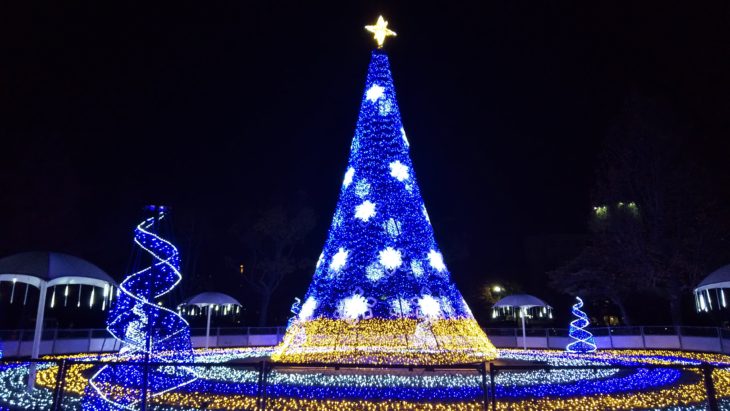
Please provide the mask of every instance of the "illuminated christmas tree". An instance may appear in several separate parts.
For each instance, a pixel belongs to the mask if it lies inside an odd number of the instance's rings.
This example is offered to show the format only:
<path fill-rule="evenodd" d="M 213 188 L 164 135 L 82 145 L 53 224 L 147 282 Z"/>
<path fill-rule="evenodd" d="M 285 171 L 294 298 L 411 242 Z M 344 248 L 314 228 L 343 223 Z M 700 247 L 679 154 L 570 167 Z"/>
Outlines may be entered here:
<path fill-rule="evenodd" d="M 437 243 L 417 182 L 409 152 L 409 142 L 402 124 L 387 55 L 381 48 L 373 51 L 368 71 L 363 99 L 337 206 L 323 251 L 318 260 L 312 282 L 295 319 L 291 322 L 284 339 L 271 358 L 277 362 L 323 362 L 437 364 L 479 361 L 496 358 L 497 352 L 475 320 L 468 306 L 452 281 Z M 386 36 L 395 35 L 381 17 L 375 26 L 367 26 L 381 46 Z"/>
<path fill-rule="evenodd" d="M 577 353 L 586 353 L 596 351 L 596 345 L 593 335 L 585 328 L 590 324 L 587 316 L 581 309 L 583 306 L 582 298 L 576 297 L 577 303 L 572 306 L 572 314 L 577 318 L 570 323 L 569 336 L 574 340 L 566 346 L 566 351 Z"/>
<path fill-rule="evenodd" d="M 116 360 L 136 362 L 135 365 L 111 365 L 102 367 L 90 378 L 83 404 L 84 410 L 96 410 L 139 409 L 143 398 L 142 391 L 146 392 L 148 402 L 158 395 L 194 381 L 196 377 L 191 368 L 183 366 L 177 367 L 154 366 L 160 362 L 176 362 L 189 363 L 194 361 L 189 325 L 180 315 L 162 305 L 159 299 L 173 289 L 181 279 L 179 251 L 172 243 L 157 234 L 167 222 L 165 207 L 149 207 L 154 215 L 138 225 L 135 231 L 134 241 L 137 248 L 134 259 L 137 270 L 132 273 L 120 284 L 118 299 L 110 311 L 107 321 L 107 330 L 124 344 Z"/>

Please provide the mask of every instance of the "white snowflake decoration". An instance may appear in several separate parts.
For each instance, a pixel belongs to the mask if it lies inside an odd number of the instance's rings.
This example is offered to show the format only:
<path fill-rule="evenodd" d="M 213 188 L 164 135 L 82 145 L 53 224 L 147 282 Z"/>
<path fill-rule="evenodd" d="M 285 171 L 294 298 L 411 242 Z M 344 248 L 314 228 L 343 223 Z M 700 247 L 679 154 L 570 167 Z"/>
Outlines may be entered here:
<path fill-rule="evenodd" d="M 376 262 L 369 265 L 366 269 L 366 277 L 371 281 L 375 282 L 379 280 L 386 275 L 381 264 Z"/>
<path fill-rule="evenodd" d="M 410 145 L 406 135 L 406 133 L 403 127 L 401 127 L 401 133 L 403 141 L 406 147 L 409 147 Z"/>
<path fill-rule="evenodd" d="M 432 318 L 436 318 L 440 316 L 441 310 L 440 306 L 439 301 L 430 295 L 423 295 L 418 301 L 419 308 L 422 314 L 427 317 Z"/>
<path fill-rule="evenodd" d="M 375 204 L 367 200 L 361 204 L 355 207 L 355 217 L 365 222 L 366 222 L 372 217 L 376 214 L 375 209 Z"/>
<path fill-rule="evenodd" d="M 378 108 L 379 110 L 379 114 L 382 116 L 386 116 L 390 112 L 392 108 L 392 104 L 390 100 L 389 99 L 385 99 L 381 101 L 380 100 Z"/>
<path fill-rule="evenodd" d="M 301 307 L 299 314 L 299 320 L 308 320 L 313 315 L 314 311 L 318 304 L 314 298 L 310 296 Z"/>
<path fill-rule="evenodd" d="M 345 174 L 343 182 L 343 186 L 346 188 L 351 184 L 355 173 L 355 169 L 353 167 L 349 167 Z"/>
<path fill-rule="evenodd" d="M 350 251 L 343 248 L 339 248 L 338 252 L 334 255 L 331 262 L 329 267 L 334 271 L 338 272 L 346 265 L 349 252 Z"/>
<path fill-rule="evenodd" d="M 439 272 L 442 272 L 446 270 L 446 267 L 444 263 L 442 254 L 432 249 L 429 253 L 428 256 L 430 266 Z"/>
<path fill-rule="evenodd" d="M 391 218 L 386 222 L 384 223 L 384 227 L 386 231 L 389 235 L 390 237 L 395 238 L 401 233 L 401 223 L 392 218 Z"/>
<path fill-rule="evenodd" d="M 371 185 L 364 179 L 360 179 L 357 183 L 355 187 L 355 193 L 359 198 L 363 198 L 369 194 Z"/>
<path fill-rule="evenodd" d="M 375 102 L 384 95 L 384 88 L 376 84 L 374 84 L 367 90 L 366 95 L 366 99 L 372 102 Z"/>
<path fill-rule="evenodd" d="M 399 181 L 404 181 L 409 179 L 409 167 L 403 164 L 398 160 L 390 163 L 389 167 L 390 169 L 390 175 L 395 178 Z"/>
<path fill-rule="evenodd" d="M 417 278 L 422 276 L 424 272 L 421 262 L 417 260 L 412 260 L 411 263 L 411 270 L 414 276 Z"/>
<path fill-rule="evenodd" d="M 342 216 L 340 211 L 338 209 L 335 214 L 333 218 L 333 223 L 335 227 L 339 227 L 342 223 Z"/>
<path fill-rule="evenodd" d="M 444 313 L 449 317 L 450 317 L 454 316 L 455 312 L 455 311 L 451 302 L 449 298 L 444 296 L 445 297 L 441 297 L 441 306 Z"/>
<path fill-rule="evenodd" d="M 426 206 L 422 204 L 422 212 L 427 221 L 430 225 L 430 218 L 428 213 L 425 207 Z"/>
<path fill-rule="evenodd" d="M 338 311 L 340 318 L 351 320 L 355 320 L 359 318 L 367 318 L 370 311 L 370 304 L 366 298 L 359 294 L 356 293 L 340 301 L 338 305 Z"/>
<path fill-rule="evenodd" d="M 381 265 L 387 269 L 393 270 L 399 267 L 402 263 L 401 252 L 392 248 L 393 247 L 387 247 L 386 249 L 379 252 L 379 260 Z"/>
<path fill-rule="evenodd" d="M 391 310 L 392 314 L 402 317 L 409 315 L 411 313 L 412 309 L 410 301 L 405 299 L 403 297 L 391 300 Z"/>

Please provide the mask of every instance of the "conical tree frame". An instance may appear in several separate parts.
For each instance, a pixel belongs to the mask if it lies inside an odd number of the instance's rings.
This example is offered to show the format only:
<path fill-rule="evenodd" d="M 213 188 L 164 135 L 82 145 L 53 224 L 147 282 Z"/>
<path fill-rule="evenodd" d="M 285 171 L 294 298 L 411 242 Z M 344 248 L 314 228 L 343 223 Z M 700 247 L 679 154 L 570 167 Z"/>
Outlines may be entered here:
<path fill-rule="evenodd" d="M 409 142 L 402 124 L 387 55 L 381 50 L 375 50 L 372 54 L 358 120 L 338 203 L 323 251 L 319 258 L 313 279 L 297 317 L 290 323 L 283 341 L 271 356 L 274 361 L 294 363 L 324 362 L 331 363 L 447 364 L 483 361 L 496 358 L 497 351 L 477 323 L 462 296 L 454 284 L 435 239 L 433 229 L 417 183 L 409 151 Z"/>

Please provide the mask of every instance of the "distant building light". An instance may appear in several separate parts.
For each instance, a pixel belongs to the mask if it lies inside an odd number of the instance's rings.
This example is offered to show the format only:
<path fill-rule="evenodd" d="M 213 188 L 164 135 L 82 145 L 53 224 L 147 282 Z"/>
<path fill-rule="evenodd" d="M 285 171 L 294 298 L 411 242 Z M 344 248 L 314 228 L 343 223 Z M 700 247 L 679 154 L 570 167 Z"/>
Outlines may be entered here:
<path fill-rule="evenodd" d="M 595 213 L 597 217 L 601 218 L 605 218 L 607 216 L 608 212 L 608 207 L 604 205 L 602 206 L 594 206 L 593 208 Z"/>

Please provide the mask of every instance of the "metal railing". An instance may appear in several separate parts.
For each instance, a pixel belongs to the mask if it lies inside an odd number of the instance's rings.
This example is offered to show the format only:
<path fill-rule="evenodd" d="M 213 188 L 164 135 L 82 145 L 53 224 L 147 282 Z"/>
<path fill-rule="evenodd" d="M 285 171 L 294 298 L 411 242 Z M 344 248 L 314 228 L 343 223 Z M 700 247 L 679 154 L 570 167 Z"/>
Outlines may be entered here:
<path fill-rule="evenodd" d="M 377 369 L 386 372 L 394 371 L 399 375 L 407 375 L 411 373 L 440 373 L 447 372 L 478 376 L 478 386 L 474 386 L 473 396 L 463 400 L 479 402 L 483 410 L 509 409 L 515 401 L 536 399 L 533 397 L 517 399 L 502 395 L 510 390 L 510 386 L 498 385 L 497 378 L 500 374 L 521 373 L 528 371 L 547 371 L 551 373 L 567 372 L 571 370 L 616 370 L 627 372 L 642 370 L 672 369 L 683 371 L 693 371 L 697 378 L 704 396 L 699 399 L 701 405 L 712 411 L 724 410 L 727 403 L 720 405 L 718 396 L 725 401 L 730 396 L 730 392 L 717 392 L 714 373 L 720 370 L 727 370 L 730 366 L 719 366 L 707 363 L 695 365 L 682 365 L 678 364 L 666 365 L 643 364 L 631 365 L 591 365 L 569 366 L 531 365 L 506 365 L 489 362 L 433 366 L 428 367 L 408 365 L 386 364 L 318 364 L 314 363 L 294 364 L 286 364 L 263 361 L 254 363 L 153 363 L 114 361 L 94 361 L 69 359 L 51 360 L 44 359 L 27 361 L 13 360 L 0 360 L 0 366 L 27 366 L 31 363 L 52 364 L 57 367 L 55 371 L 55 384 L 40 388 L 52 391 L 49 410 L 67 410 L 80 408 L 80 401 L 70 404 L 64 401 L 69 395 L 66 391 L 67 372 L 75 365 L 106 366 L 180 367 L 220 367 L 255 370 L 255 378 L 250 378 L 250 382 L 256 385 L 254 410 L 276 409 L 276 401 L 282 398 L 268 396 L 269 377 L 272 372 L 288 372 L 292 370 L 296 373 L 311 371 L 318 373 L 325 371 L 330 373 L 334 371 L 367 373 Z M 155 401 L 147 392 L 139 391 L 139 402 L 143 411 Z M 590 395 L 572 394 L 565 391 L 578 401 L 591 398 Z M 429 403 L 443 402 L 437 399 L 425 401 Z M 366 402 L 374 399 L 361 399 Z M 423 402 L 415 399 L 416 403 Z M 604 393 L 598 397 L 605 397 Z"/>
<path fill-rule="evenodd" d="M 682 335 L 689 336 L 722 337 L 726 339 L 730 339 L 730 329 L 717 327 L 683 326 L 617 326 L 613 327 L 589 327 L 588 329 L 595 336 L 604 336 L 615 335 L 613 336 L 632 335 L 638 336 L 645 335 Z M 569 328 L 526 328 L 527 337 L 546 336 L 561 336 L 568 337 Z M 521 337 L 522 329 L 517 327 L 484 327 L 485 332 L 489 335 L 510 336 Z"/>
<path fill-rule="evenodd" d="M 78 353 L 79 352 L 115 352 L 121 348 L 121 343 L 112 337 L 106 329 L 45 329 L 42 335 L 40 350 L 40 355 Z M 218 327 L 210 329 L 210 347 L 257 346 L 276 345 L 283 337 L 286 327 Z M 34 333 L 34 329 L 19 329 L 15 330 L 0 330 L 0 349 L 5 357 L 21 357 L 30 355 Z M 191 328 L 194 347 L 204 347 L 206 328 Z"/>
<path fill-rule="evenodd" d="M 629 326 L 627 327 L 595 327 L 588 330 L 594 334 L 598 348 L 678 349 L 725 353 L 730 353 L 730 330 L 716 327 L 662 326 Z M 42 355 L 84 352 L 113 352 L 121 349 L 121 344 L 104 329 L 46 329 L 43 333 L 40 351 Z M 214 347 L 259 346 L 277 345 L 284 336 L 285 327 L 211 327 L 209 346 Z M 0 330 L 0 347 L 6 357 L 30 356 L 34 330 L 30 329 Z M 527 346 L 531 348 L 549 348 L 562 349 L 570 341 L 567 328 L 528 328 L 526 334 Z M 518 348 L 523 346 L 521 328 L 485 328 L 486 333 L 497 348 Z M 205 328 L 192 328 L 191 332 L 194 347 L 205 347 Z"/>
<path fill-rule="evenodd" d="M 730 353 L 730 330 L 716 327 L 672 326 L 624 326 L 620 327 L 591 327 L 587 329 L 594 335 L 598 348 L 611 349 L 674 349 L 726 353 Z M 528 348 L 548 348 L 563 349 L 570 340 L 567 328 L 527 328 L 526 333 L 526 340 Z M 518 348 L 523 346 L 522 332 L 520 328 L 484 328 L 487 334 L 497 348 Z"/>

